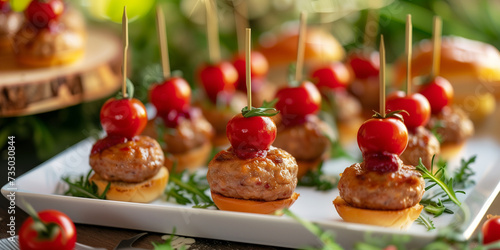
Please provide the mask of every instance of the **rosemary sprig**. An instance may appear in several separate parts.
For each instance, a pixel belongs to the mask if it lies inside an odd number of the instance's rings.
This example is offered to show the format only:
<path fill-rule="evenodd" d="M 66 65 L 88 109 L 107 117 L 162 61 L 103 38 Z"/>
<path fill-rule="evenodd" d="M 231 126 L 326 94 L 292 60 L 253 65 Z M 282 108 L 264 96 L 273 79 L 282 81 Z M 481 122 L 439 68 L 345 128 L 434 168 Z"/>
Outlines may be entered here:
<path fill-rule="evenodd" d="M 455 171 L 454 176 L 454 186 L 457 188 L 466 188 L 471 186 L 475 184 L 475 181 L 470 178 L 476 173 L 468 166 L 473 163 L 474 163 L 476 159 L 476 155 L 474 155 L 467 160 L 463 159 L 461 159 L 461 163 L 460 168 Z"/>
<path fill-rule="evenodd" d="M 437 185 L 441 187 L 441 188 L 449 198 L 452 202 L 459 206 L 461 205 L 461 202 L 457 199 L 455 190 L 453 188 L 453 178 L 447 179 L 443 173 L 445 168 L 441 166 L 433 175 L 433 165 L 431 162 L 431 169 L 430 171 L 425 167 L 420 158 L 419 163 L 415 168 L 421 173 L 423 178 L 429 180 L 430 185 L 426 186 L 426 191 L 433 187 Z M 432 162 L 435 160 L 433 156 Z"/>
<path fill-rule="evenodd" d="M 215 207 L 215 205 L 211 198 L 204 193 L 210 188 L 207 182 L 205 176 L 201 176 L 194 173 L 189 174 L 186 170 L 180 173 L 175 173 L 175 168 L 171 172 L 165 193 L 168 199 L 173 198 L 178 204 L 185 205 L 190 204 L 194 204 L 193 208 L 202 208 Z M 183 181 L 184 178 L 187 181 Z"/>
<path fill-rule="evenodd" d="M 435 227 L 433 223 L 429 218 L 422 214 L 420 214 L 416 221 L 418 223 L 424 225 L 427 229 L 429 231 L 435 229 Z"/>
<path fill-rule="evenodd" d="M 432 200 L 433 199 L 422 199 L 420 202 L 421 205 L 424 205 L 424 210 L 429 213 L 434 215 L 434 217 L 437 217 L 444 213 L 453 214 L 454 212 L 445 206 L 441 200 L 439 198 L 437 202 Z"/>
<path fill-rule="evenodd" d="M 323 191 L 331 190 L 337 186 L 338 179 L 332 176 L 325 176 L 322 170 L 323 165 L 322 161 L 315 170 L 311 171 L 312 170 L 309 171 L 299 180 L 298 185 L 301 186 L 311 187 L 315 187 L 316 190 Z"/>
<path fill-rule="evenodd" d="M 93 170 L 90 170 L 85 177 L 82 175 L 77 179 L 73 181 L 68 177 L 63 177 L 62 180 L 69 185 L 69 189 L 63 194 L 78 197 L 98 199 L 106 199 L 106 195 L 111 183 L 109 182 L 104 191 L 100 194 L 99 194 L 97 185 L 93 182 L 89 182 L 89 178 Z"/>

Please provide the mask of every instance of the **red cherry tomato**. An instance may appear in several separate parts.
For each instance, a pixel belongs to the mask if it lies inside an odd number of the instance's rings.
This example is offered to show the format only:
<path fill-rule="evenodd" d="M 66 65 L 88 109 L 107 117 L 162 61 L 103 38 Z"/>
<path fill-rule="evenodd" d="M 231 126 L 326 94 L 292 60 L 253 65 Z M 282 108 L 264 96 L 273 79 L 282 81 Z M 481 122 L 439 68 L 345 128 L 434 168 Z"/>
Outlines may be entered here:
<path fill-rule="evenodd" d="M 101 125 L 108 135 L 115 135 L 130 138 L 141 133 L 145 127 L 147 122 L 147 116 L 146 109 L 142 102 L 134 98 L 128 99 L 130 98 L 119 99 L 111 98 L 101 107 L 100 117 Z"/>
<path fill-rule="evenodd" d="M 22 225 L 19 232 L 19 244 L 21 250 L 40 250 L 44 249 L 65 250 L 70 250 L 74 249 L 76 242 L 76 230 L 75 226 L 69 217 L 63 213 L 55 210 L 46 210 L 38 213 L 40 220 L 50 228 L 55 226 L 60 229 L 53 236 L 45 236 L 35 229 L 33 217 L 27 218 Z"/>
<path fill-rule="evenodd" d="M 427 99 L 422 95 L 418 93 L 415 93 L 408 96 L 402 91 L 396 91 L 387 97 L 386 102 L 386 108 L 388 112 L 400 110 L 404 110 L 408 113 L 402 112 L 400 113 L 403 117 L 405 125 L 410 129 L 413 129 L 417 127 L 426 125 L 430 118 L 430 105 Z"/>
<path fill-rule="evenodd" d="M 150 99 L 151 103 L 155 106 L 159 114 L 165 114 L 173 110 L 180 112 L 184 112 L 188 110 L 190 106 L 191 98 L 191 89 L 189 85 L 183 78 L 177 77 L 173 77 L 166 80 L 162 83 L 153 85 L 150 91 Z"/>
<path fill-rule="evenodd" d="M 238 74 L 236 70 L 232 64 L 228 62 L 221 62 L 216 65 L 207 65 L 203 66 L 200 72 L 200 79 L 203 87 L 208 97 L 213 103 L 217 103 L 218 99 L 225 103 L 229 102 L 230 98 L 234 94 L 237 80 L 238 78 Z"/>
<path fill-rule="evenodd" d="M 316 86 L 312 83 L 308 81 L 304 81 L 300 86 L 296 87 L 286 87 L 281 89 L 277 92 L 276 97 L 279 101 L 275 104 L 276 109 L 280 111 L 284 119 L 296 117 L 304 117 L 307 115 L 316 113 L 319 109 L 321 102 L 321 96 Z"/>
<path fill-rule="evenodd" d="M 311 78 L 315 81 L 316 85 L 320 90 L 324 88 L 329 89 L 345 89 L 349 83 L 350 79 L 350 73 L 347 67 L 343 64 L 339 62 L 335 62 L 331 64 L 317 69 L 312 73 Z"/>
<path fill-rule="evenodd" d="M 453 88 L 450 82 L 446 79 L 442 77 L 437 76 L 429 83 L 421 86 L 419 93 L 420 93 L 427 98 L 430 104 L 431 108 L 431 112 L 434 114 L 439 113 L 443 108 L 451 103 L 453 98 L 454 93 Z"/>
<path fill-rule="evenodd" d="M 27 19 L 33 25 L 38 28 L 44 28 L 48 26 L 50 22 L 57 20 L 64 10 L 64 4 L 62 0 L 50 0 L 46 1 L 38 0 L 32 0 L 28 6 L 25 11 L 25 15 Z"/>
<path fill-rule="evenodd" d="M 226 129 L 226 134 L 235 153 L 240 158 L 245 159 L 257 157 L 264 157 L 267 155 L 267 151 L 274 141 L 276 137 L 276 126 L 270 117 L 256 116 L 245 118 L 241 113 L 234 116 L 228 123 Z"/>
<path fill-rule="evenodd" d="M 483 244 L 488 244 L 494 242 L 500 241 L 500 216 L 494 216 L 490 218 L 483 224 L 482 228 L 483 240 Z"/>
<path fill-rule="evenodd" d="M 256 78 L 260 78 L 265 77 L 268 71 L 269 67 L 268 61 L 262 53 L 255 51 L 251 51 L 251 73 L 252 79 Z M 239 55 L 234 59 L 233 64 L 238 73 L 237 88 L 239 90 L 246 92 L 246 62 L 245 55 Z M 252 80 L 252 89 L 254 89 L 254 81 Z M 260 84 L 263 81 L 259 81 Z"/>
<path fill-rule="evenodd" d="M 372 53 L 356 52 L 351 54 L 348 59 L 348 63 L 352 69 L 357 79 L 365 79 L 371 77 L 378 77 L 380 69 L 380 64 L 379 53 L 375 51 L 371 52 Z"/>
<path fill-rule="evenodd" d="M 373 153 L 378 153 L 387 152 L 393 154 L 399 155 L 406 149 L 408 141 L 408 132 L 406 127 L 402 121 L 396 118 L 390 118 L 380 119 L 382 118 L 373 118 L 366 121 L 362 124 L 358 131 L 357 138 L 358 145 L 363 155 Z"/>
<path fill-rule="evenodd" d="M 11 10 L 10 5 L 8 0 L 0 0 L 0 13 L 7 13 Z"/>

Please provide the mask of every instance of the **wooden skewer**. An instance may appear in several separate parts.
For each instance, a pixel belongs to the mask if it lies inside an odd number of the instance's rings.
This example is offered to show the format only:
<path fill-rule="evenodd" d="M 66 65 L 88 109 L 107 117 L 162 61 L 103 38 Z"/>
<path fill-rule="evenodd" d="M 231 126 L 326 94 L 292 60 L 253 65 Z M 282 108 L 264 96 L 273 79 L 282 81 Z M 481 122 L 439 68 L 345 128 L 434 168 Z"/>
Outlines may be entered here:
<path fill-rule="evenodd" d="M 296 71 L 295 80 L 299 83 L 302 79 L 302 74 L 304 59 L 305 42 L 306 34 L 306 23 L 307 13 L 303 11 L 300 16 L 300 21 L 299 36 L 297 52 Z"/>
<path fill-rule="evenodd" d="M 127 60 L 128 40 L 128 19 L 126 10 L 126 6 L 124 6 L 122 21 L 122 34 L 123 50 L 123 54 L 122 71 L 123 69 L 122 76 L 122 92 L 123 98 L 127 98 L 128 97 L 127 90 L 127 66 Z"/>
<path fill-rule="evenodd" d="M 219 36 L 217 20 L 217 10 L 214 0 L 205 0 L 206 9 L 207 27 L 208 44 L 209 50 L 209 56 L 211 63 L 217 64 L 221 59 L 220 51 Z"/>
<path fill-rule="evenodd" d="M 377 11 L 373 9 L 370 9 L 367 16 L 367 20 L 365 26 L 364 35 L 363 40 L 364 50 L 368 50 L 374 46 L 375 42 L 374 43 L 378 30 L 378 19 L 379 17 Z M 373 33 L 370 29 L 370 27 L 374 27 Z"/>
<path fill-rule="evenodd" d="M 159 45 L 161 54 L 161 58 L 163 74 L 164 79 L 166 79 L 170 78 L 171 74 L 169 62 L 168 47 L 167 37 L 166 33 L 165 24 L 164 14 L 162 9 L 160 5 L 157 5 L 156 10 L 156 16 L 157 32 L 159 41 Z"/>
<path fill-rule="evenodd" d="M 441 19 L 438 15 L 434 17 L 433 28 L 433 57 L 432 68 L 431 77 L 434 78 L 439 75 L 440 66 L 441 48 L 441 44 L 442 24 Z"/>
<path fill-rule="evenodd" d="M 236 1 L 233 0 L 233 7 L 236 29 L 238 45 L 238 51 L 242 54 L 247 52 L 244 52 L 246 48 L 246 39 L 244 34 L 243 33 L 244 30 L 249 27 L 248 16 L 248 12 L 247 5 L 246 1 L 238 1 L 238 4 L 235 4 Z"/>
<path fill-rule="evenodd" d="M 379 82 L 380 88 L 379 93 L 379 105 L 380 113 L 384 118 L 386 114 L 385 109 L 385 81 L 386 83 L 385 75 L 386 71 L 385 69 L 386 65 L 385 60 L 385 48 L 383 35 L 381 35 L 380 38 L 379 52 L 380 60 L 380 67 Z"/>
<path fill-rule="evenodd" d="M 248 110 L 252 110 L 251 87 L 251 29 L 246 27 L 245 51 L 245 55 L 246 71 L 246 82 L 247 94 Z"/>
<path fill-rule="evenodd" d="M 411 69 L 412 49 L 412 28 L 411 15 L 409 14 L 407 15 L 406 26 L 406 48 L 407 64 L 406 85 L 406 94 L 407 96 L 411 94 Z"/>

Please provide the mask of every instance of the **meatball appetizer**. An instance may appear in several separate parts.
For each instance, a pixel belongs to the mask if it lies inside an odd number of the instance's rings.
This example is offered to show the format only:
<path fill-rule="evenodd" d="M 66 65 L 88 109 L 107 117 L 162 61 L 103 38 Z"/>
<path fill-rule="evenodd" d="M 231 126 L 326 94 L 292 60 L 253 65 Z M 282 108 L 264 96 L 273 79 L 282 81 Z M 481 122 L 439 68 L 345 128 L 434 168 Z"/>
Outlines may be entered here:
<path fill-rule="evenodd" d="M 151 88 L 149 98 L 151 102 L 155 107 L 157 112 L 156 117 L 148 122 L 144 134 L 157 138 L 164 143 L 163 147 L 165 154 L 165 164 L 171 172 L 174 165 L 177 172 L 181 172 L 186 169 L 191 171 L 195 170 L 206 163 L 211 152 L 212 146 L 211 140 L 214 138 L 214 130 L 210 123 L 206 120 L 199 108 L 191 106 L 191 89 L 189 85 L 183 78 L 177 77 L 172 77 L 159 84 L 154 84 Z"/>
<path fill-rule="evenodd" d="M 379 101 L 376 95 L 372 95 L 379 92 L 379 86 L 378 81 L 380 70 L 379 58 L 380 58 L 379 52 L 375 51 L 352 51 L 347 58 L 347 63 L 354 74 L 354 80 L 349 86 L 351 93 L 356 97 L 357 97 L 366 113 L 369 113 L 374 110 L 379 106 Z"/>
<path fill-rule="evenodd" d="M 425 127 L 429 121 L 430 115 L 430 105 L 427 99 L 422 95 L 418 93 L 415 93 L 408 95 L 401 91 L 397 91 L 389 95 L 386 101 L 386 108 L 388 112 L 403 110 L 400 114 L 403 116 L 404 122 L 408 130 L 408 144 L 404 152 L 400 156 L 400 157 L 404 164 L 415 166 L 419 164 L 420 158 L 427 169 L 431 169 L 432 160 L 434 156 L 440 154 L 440 144 L 436 137 Z"/>
<path fill-rule="evenodd" d="M 158 142 L 150 137 L 139 135 L 146 125 L 147 121 L 146 109 L 140 101 L 134 98 L 124 98 L 120 99 L 110 98 L 101 109 L 100 118 L 103 129 L 107 132 L 107 136 L 97 141 L 92 147 L 89 162 L 95 173 L 88 180 L 96 184 L 100 194 L 107 189 L 106 198 L 112 200 L 138 202 L 150 202 L 161 195 L 167 184 L 169 174 L 164 165 L 164 154 Z"/>
<path fill-rule="evenodd" d="M 50 0 L 46 1 L 40 0 L 32 0 L 24 12 L 26 20 L 14 37 L 14 46 L 17 60 L 21 65 L 36 67 L 41 67 L 70 64 L 82 58 L 84 53 L 85 41 L 86 34 L 84 20 L 79 12 L 69 7 L 61 0 Z"/>
<path fill-rule="evenodd" d="M 234 116 L 227 124 L 227 136 L 231 144 L 229 148 L 218 153 L 210 162 L 208 166 L 207 178 L 213 200 L 219 209 L 233 211 L 266 214 L 271 214 L 280 209 L 290 207 L 299 196 L 294 190 L 297 184 L 297 174 L 298 166 L 293 156 L 282 149 L 271 146 L 276 137 L 276 127 L 268 112 L 274 109 L 254 108 L 250 109 L 244 108 L 241 113 Z"/>
<path fill-rule="evenodd" d="M 432 114 L 426 128 L 433 130 L 437 133 L 441 143 L 441 150 L 443 158 L 448 158 L 452 156 L 461 149 L 466 140 L 474 134 L 474 127 L 472 122 L 462 109 L 451 105 L 454 93 L 453 88 L 449 81 L 443 77 L 437 76 L 427 84 L 421 85 L 419 93 L 426 97 L 430 104 Z"/>
<path fill-rule="evenodd" d="M 344 170 L 338 183 L 339 195 L 333 202 L 337 211 L 344 221 L 405 229 L 411 225 L 418 217 L 423 208 L 419 203 L 425 190 L 425 183 L 420 173 L 412 166 L 403 163 L 399 156 L 406 149 L 408 138 L 408 132 L 403 122 L 395 117 L 380 117 L 371 119 L 363 123 L 358 132 L 358 145 L 363 155 L 363 162 L 354 164 Z"/>
<path fill-rule="evenodd" d="M 316 116 L 321 103 L 321 96 L 318 90 L 314 84 L 308 81 L 304 81 L 297 87 L 286 87 L 279 90 L 276 95 L 277 101 L 276 108 L 280 113 L 275 119 L 278 129 L 278 134 L 273 145 L 286 151 L 295 157 L 299 166 L 298 174 L 298 178 L 304 176 L 309 170 L 313 170 L 324 160 L 328 157 L 329 150 L 331 146 L 331 140 L 334 136 L 332 129 L 325 123 Z"/>

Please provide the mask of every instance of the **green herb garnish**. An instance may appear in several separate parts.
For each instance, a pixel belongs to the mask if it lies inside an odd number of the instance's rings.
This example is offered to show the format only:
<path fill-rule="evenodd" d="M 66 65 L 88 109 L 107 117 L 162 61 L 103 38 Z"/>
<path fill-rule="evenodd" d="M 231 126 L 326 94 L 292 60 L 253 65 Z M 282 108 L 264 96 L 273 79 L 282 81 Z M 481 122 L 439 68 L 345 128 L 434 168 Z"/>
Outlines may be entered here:
<path fill-rule="evenodd" d="M 99 194 L 97 185 L 93 182 L 89 182 L 89 178 L 93 170 L 90 170 L 86 176 L 81 175 L 79 179 L 73 181 L 68 177 L 63 177 L 62 180 L 69 185 L 69 189 L 63 194 L 78 197 L 98 199 L 106 199 L 106 194 L 110 187 L 111 183 L 109 181 L 104 191 L 100 194 Z"/>
<path fill-rule="evenodd" d="M 301 186 L 311 187 L 315 187 L 316 190 L 323 191 L 331 190 L 337 186 L 338 179 L 332 176 L 328 176 L 324 175 L 323 170 L 322 172 L 323 162 L 321 162 L 315 170 L 311 171 L 312 170 L 309 171 L 299 180 L 298 185 Z"/>
<path fill-rule="evenodd" d="M 171 198 L 175 199 L 176 203 L 183 205 L 194 204 L 193 208 L 202 208 L 215 207 L 213 200 L 207 195 L 205 193 L 209 188 L 208 182 L 206 180 L 206 176 L 201 176 L 194 173 L 189 174 L 186 170 L 180 173 L 175 173 L 175 165 L 170 174 L 169 181 L 165 193 L 167 197 L 167 200 Z M 183 181 L 184 178 L 187 181 Z"/>
<path fill-rule="evenodd" d="M 430 171 L 425 167 L 420 158 L 419 163 L 415 168 L 421 173 L 423 178 L 429 180 L 430 185 L 429 185 L 424 189 L 428 190 L 436 185 L 440 186 L 444 192 L 449 198 L 452 202 L 459 206 L 461 205 L 461 202 L 457 199 L 455 190 L 453 188 L 453 178 L 446 179 L 444 172 L 445 167 L 440 167 L 433 175 L 433 164 L 431 163 L 431 169 Z M 434 162 L 434 157 L 433 157 L 431 162 Z"/>
<path fill-rule="evenodd" d="M 476 155 L 474 155 L 467 160 L 461 159 L 461 163 L 460 167 L 454 174 L 454 186 L 457 188 L 466 188 L 471 186 L 475 184 L 475 181 L 470 178 L 476 173 L 468 166 L 473 163 L 474 163 L 476 159 Z"/>
<path fill-rule="evenodd" d="M 258 108 L 252 107 L 251 111 L 250 109 L 249 111 L 248 106 L 245 106 L 241 111 L 243 116 L 246 118 L 257 116 L 273 116 L 279 113 L 274 107 L 274 106 L 278 100 L 276 98 L 274 101 L 268 102 L 264 101 L 262 107 Z"/>
<path fill-rule="evenodd" d="M 154 250 L 174 250 L 176 249 L 181 250 L 185 250 L 186 248 L 185 246 L 181 246 L 180 248 L 172 246 L 172 243 L 175 236 L 176 228 L 174 227 L 172 234 L 170 234 L 168 238 L 163 242 L 151 242 L 154 248 Z"/>
<path fill-rule="evenodd" d="M 435 229 L 435 227 L 433 223 L 429 218 L 422 214 L 420 214 L 416 221 L 416 222 L 421 224 L 424 225 L 427 229 L 429 231 L 433 229 Z"/>

